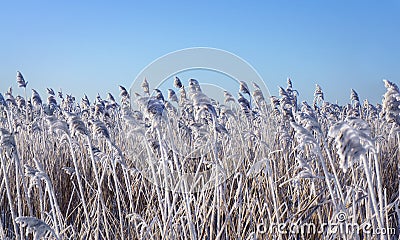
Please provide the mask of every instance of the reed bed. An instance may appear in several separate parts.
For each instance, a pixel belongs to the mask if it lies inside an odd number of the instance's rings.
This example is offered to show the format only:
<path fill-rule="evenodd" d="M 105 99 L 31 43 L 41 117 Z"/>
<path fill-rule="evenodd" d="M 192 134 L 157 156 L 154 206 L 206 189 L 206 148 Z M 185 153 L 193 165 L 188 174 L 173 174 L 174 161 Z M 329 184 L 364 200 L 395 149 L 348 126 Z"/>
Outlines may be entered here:
<path fill-rule="evenodd" d="M 266 99 L 258 86 L 254 83 L 251 87 L 241 81 L 237 99 L 229 92 L 224 92 L 225 102 L 217 102 L 206 95 L 197 80 L 191 79 L 185 86 L 178 77 L 165 97 L 160 90 L 151 91 L 146 79 L 134 97 L 121 85 L 119 102 L 110 93 L 105 100 L 99 96 L 92 102 L 85 96 L 79 101 L 73 96 L 47 88 L 48 97 L 44 101 L 35 89 L 31 96 L 27 96 L 27 83 L 21 73 L 17 72 L 16 82 L 23 96 L 15 94 L 12 88 L 0 96 L 0 150 L 1 170 L 0 239 L 397 239 L 399 235 L 400 157 L 400 93 L 395 83 L 385 80 L 386 92 L 380 104 L 372 105 L 366 100 L 361 102 L 356 91 L 351 88 L 349 103 L 343 106 L 325 101 L 323 89 L 317 84 L 313 103 L 297 102 L 298 94 L 289 78 L 286 88 L 280 86 L 279 95 Z M 360 227 L 348 230 L 347 225 Z"/>

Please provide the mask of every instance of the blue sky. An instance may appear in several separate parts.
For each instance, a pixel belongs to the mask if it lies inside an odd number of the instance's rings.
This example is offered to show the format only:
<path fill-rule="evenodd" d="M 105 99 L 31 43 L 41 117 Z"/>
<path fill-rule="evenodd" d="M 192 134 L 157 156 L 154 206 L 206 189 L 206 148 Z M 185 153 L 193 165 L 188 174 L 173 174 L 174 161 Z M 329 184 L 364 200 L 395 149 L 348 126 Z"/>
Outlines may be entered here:
<path fill-rule="evenodd" d="M 170 52 L 189 47 L 212 47 L 232 52 L 249 62 L 263 77 L 272 94 L 277 94 L 277 85 L 286 86 L 286 77 L 292 78 L 294 87 L 299 90 L 302 99 L 312 100 L 315 83 L 320 84 L 328 100 L 346 104 L 350 94 L 350 88 L 354 88 L 362 99 L 368 98 L 373 102 L 380 102 L 385 90 L 381 79 L 386 78 L 398 84 L 400 79 L 400 0 L 379 1 L 221 1 L 125 1 L 1 1 L 0 6 L 0 91 L 4 93 L 12 85 L 17 94 L 23 93 L 17 87 L 15 82 L 16 70 L 21 71 L 28 82 L 28 88 L 35 88 L 43 93 L 47 86 L 80 97 L 86 92 L 92 98 L 99 92 L 104 98 L 107 92 L 118 94 L 118 84 L 128 87 L 143 68 L 157 58 Z"/>

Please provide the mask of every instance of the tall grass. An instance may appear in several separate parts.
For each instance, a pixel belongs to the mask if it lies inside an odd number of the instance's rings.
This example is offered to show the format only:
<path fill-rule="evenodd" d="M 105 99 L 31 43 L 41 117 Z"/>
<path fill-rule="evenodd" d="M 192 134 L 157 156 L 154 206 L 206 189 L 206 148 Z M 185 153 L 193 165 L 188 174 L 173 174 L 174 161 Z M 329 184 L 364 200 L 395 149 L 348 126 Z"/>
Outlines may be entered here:
<path fill-rule="evenodd" d="M 400 137 L 400 95 L 397 85 L 385 80 L 386 93 L 381 104 L 373 105 L 366 101 L 361 104 L 357 92 L 351 88 L 349 105 L 341 106 L 325 101 L 323 89 L 317 85 L 312 106 L 306 102 L 298 103 L 296 91 L 290 79 L 286 88 L 280 87 L 278 96 L 274 96 L 268 101 L 255 83 L 252 89 L 245 82 L 241 82 L 237 100 L 232 94 L 225 92 L 225 102 L 221 103 L 209 98 L 193 78 L 186 87 L 177 77 L 174 84 L 178 91 L 170 89 L 166 99 L 158 89 L 152 96 L 146 79 L 135 97 L 130 96 L 124 87 L 120 86 L 121 98 L 119 104 L 110 93 L 105 101 L 99 95 L 93 103 L 85 96 L 79 104 L 71 95 L 59 93 L 58 100 L 52 89 L 48 89 L 49 96 L 45 104 L 36 90 L 30 99 L 25 98 L 27 83 L 18 71 L 17 82 L 24 96 L 14 97 L 11 88 L 4 96 L 0 94 L 0 148 L 1 174 L 0 237 L 4 239 L 190 239 L 370 239 L 397 239 L 399 235 Z M 360 229 L 352 232 L 331 228 L 343 224 L 359 225 Z M 387 234 L 369 234 L 361 228 L 366 226 L 373 232 L 386 228 Z M 311 224 L 316 227 L 316 231 L 300 231 Z"/>

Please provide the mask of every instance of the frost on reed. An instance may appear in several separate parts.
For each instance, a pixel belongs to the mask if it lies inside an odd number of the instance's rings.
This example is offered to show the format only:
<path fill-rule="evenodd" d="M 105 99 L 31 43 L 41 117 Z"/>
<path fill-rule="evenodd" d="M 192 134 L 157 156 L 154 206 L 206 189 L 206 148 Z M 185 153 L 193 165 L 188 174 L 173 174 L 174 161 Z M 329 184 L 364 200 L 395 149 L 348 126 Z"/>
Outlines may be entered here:
<path fill-rule="evenodd" d="M 52 234 L 55 238 L 55 239 L 59 239 L 58 237 L 52 228 L 43 221 L 34 217 L 18 217 L 15 221 L 23 226 L 27 226 L 26 237 L 31 231 L 34 235 L 33 239 L 38 240 L 43 238 L 48 232 Z"/>
<path fill-rule="evenodd" d="M 313 103 L 298 102 L 298 94 L 291 79 L 287 79 L 287 87 L 279 87 L 279 96 L 271 96 L 268 101 L 258 85 L 239 81 L 237 93 L 223 92 L 224 102 L 218 102 L 209 97 L 197 80 L 182 81 L 178 76 L 166 94 L 151 87 L 146 79 L 131 97 L 125 87 L 119 85 L 120 101 L 108 93 L 104 99 L 99 93 L 94 100 L 84 95 L 78 102 L 74 96 L 47 87 L 47 96 L 41 97 L 38 91 L 32 89 L 29 99 L 26 94 L 27 83 L 21 73 L 17 72 L 16 82 L 17 90 L 10 88 L 0 95 L 0 146 L 1 174 L 0 239 L 80 239 L 327 239 L 390 239 L 398 237 L 398 232 L 388 231 L 399 227 L 400 145 L 399 125 L 400 119 L 400 104 L 399 89 L 395 83 L 384 80 L 386 91 L 381 104 L 373 105 L 351 88 L 349 103 L 342 106 L 325 100 L 322 86 L 316 85 Z M 347 224 L 369 225 L 373 231 L 385 228 L 388 234 L 371 235 L 362 231 L 344 232 L 319 229 L 327 223 L 337 224 L 343 214 Z M 279 223 L 288 226 L 315 226 L 318 231 L 301 232 L 279 231 L 275 228 Z"/>

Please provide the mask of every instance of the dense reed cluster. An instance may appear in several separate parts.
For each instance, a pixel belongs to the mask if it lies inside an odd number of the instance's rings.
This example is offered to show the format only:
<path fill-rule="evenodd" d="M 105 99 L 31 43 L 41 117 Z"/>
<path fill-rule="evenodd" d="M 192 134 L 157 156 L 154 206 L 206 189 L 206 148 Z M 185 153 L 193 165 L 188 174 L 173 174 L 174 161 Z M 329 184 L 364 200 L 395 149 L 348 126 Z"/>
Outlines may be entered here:
<path fill-rule="evenodd" d="M 33 88 L 31 96 L 27 96 L 28 83 L 18 71 L 16 79 L 21 95 L 16 95 L 11 86 L 5 94 L 0 94 L 0 158 L 1 162 L 0 207 L 0 239 L 260 239 L 366 239 L 397 239 L 400 214 L 400 92 L 395 83 L 384 80 L 386 91 L 381 104 L 373 105 L 366 100 L 361 102 L 355 90 L 351 89 L 349 104 L 342 106 L 325 101 L 323 89 L 317 84 L 312 104 L 298 101 L 298 94 L 289 78 L 286 88 L 280 87 L 278 96 L 265 97 L 257 84 L 250 86 L 241 81 L 237 99 L 225 90 L 223 103 L 210 98 L 196 79 L 190 79 L 186 86 L 177 76 L 166 96 L 158 89 L 152 90 L 145 78 L 141 88 L 131 93 L 120 85 L 120 101 L 110 94 L 103 100 L 99 94 L 92 103 L 86 95 L 79 101 L 73 96 L 48 88 L 46 101 Z M 350 232 L 327 227 L 344 223 L 361 228 Z M 316 226 L 315 231 L 305 231 L 302 226 Z M 362 230 L 368 225 L 371 233 Z"/>

